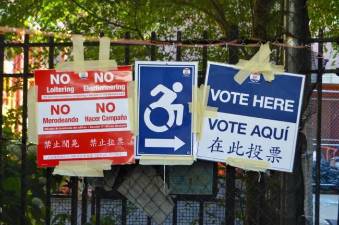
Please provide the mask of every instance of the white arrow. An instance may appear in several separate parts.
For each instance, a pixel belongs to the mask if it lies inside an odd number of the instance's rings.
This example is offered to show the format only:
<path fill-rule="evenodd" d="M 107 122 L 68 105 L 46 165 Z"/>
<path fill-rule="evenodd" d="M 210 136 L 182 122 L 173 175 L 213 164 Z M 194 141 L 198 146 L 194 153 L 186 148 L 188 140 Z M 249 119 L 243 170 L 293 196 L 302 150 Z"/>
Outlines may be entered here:
<path fill-rule="evenodd" d="M 146 138 L 145 141 L 145 147 L 154 148 L 174 148 L 174 151 L 178 150 L 180 148 L 185 144 L 182 140 L 175 136 L 174 139 L 164 139 L 150 138 Z"/>

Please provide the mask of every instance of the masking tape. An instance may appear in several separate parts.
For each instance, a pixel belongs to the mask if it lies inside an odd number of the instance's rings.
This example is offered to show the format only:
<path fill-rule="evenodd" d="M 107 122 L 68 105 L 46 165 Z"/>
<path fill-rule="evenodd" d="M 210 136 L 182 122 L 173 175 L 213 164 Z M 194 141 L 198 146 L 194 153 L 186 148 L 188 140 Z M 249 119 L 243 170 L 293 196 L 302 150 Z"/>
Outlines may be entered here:
<path fill-rule="evenodd" d="M 234 167 L 237 167 L 245 170 L 258 171 L 264 172 L 265 171 L 271 167 L 269 163 L 266 161 L 254 160 L 237 158 L 233 157 L 228 157 L 225 161 L 226 163 Z"/>
<path fill-rule="evenodd" d="M 213 107 L 207 106 L 207 104 L 209 93 L 210 87 L 208 86 L 201 85 L 200 87 L 194 86 L 193 98 L 191 103 L 189 103 L 189 112 L 193 114 L 193 133 L 196 133 L 196 136 L 198 140 L 200 139 L 200 135 L 202 131 L 202 128 L 203 120 L 205 116 L 212 117 L 216 117 L 217 115 L 218 108 L 217 107 Z M 202 101 L 199 100 L 202 99 Z"/>
<path fill-rule="evenodd" d="M 83 45 L 84 39 L 82 35 L 72 35 L 72 39 L 73 47 L 73 51 L 72 51 L 74 59 L 74 62 L 83 61 L 84 61 L 84 47 Z"/>
<path fill-rule="evenodd" d="M 58 166 L 55 167 L 53 174 L 65 175 L 70 176 L 75 176 L 96 177 L 103 177 L 103 170 L 110 170 L 112 162 L 109 160 L 76 160 L 72 161 L 60 161 Z"/>
<path fill-rule="evenodd" d="M 137 131 L 136 127 L 137 127 L 136 121 L 135 104 L 134 86 L 135 85 L 133 81 L 129 82 L 128 83 L 128 110 L 130 125 L 130 129 L 132 133 L 136 136 L 138 132 Z"/>
<path fill-rule="evenodd" d="M 57 167 L 56 167 L 53 172 L 53 175 L 73 176 L 86 177 L 104 177 L 103 170 L 96 170 L 84 168 L 82 169 L 69 168 L 65 169 Z"/>
<path fill-rule="evenodd" d="M 218 109 L 217 107 L 206 107 L 206 109 L 204 113 L 205 116 L 210 118 L 214 118 L 217 117 Z"/>
<path fill-rule="evenodd" d="M 189 109 L 189 111 L 192 115 L 193 120 L 192 123 L 193 123 L 192 126 L 193 133 L 197 133 L 197 125 L 199 118 L 199 110 L 197 110 L 201 107 L 199 106 L 200 102 L 198 100 L 198 92 L 199 90 L 197 86 L 195 85 L 191 88 L 193 88 L 193 91 L 192 102 L 190 102 L 188 103 Z"/>
<path fill-rule="evenodd" d="M 65 62 L 61 63 L 56 66 L 56 71 L 68 71 L 81 72 L 90 70 L 105 71 L 113 70 L 117 68 L 117 64 L 115 60 L 86 60 L 79 64 L 80 63 L 70 62 Z"/>
<path fill-rule="evenodd" d="M 192 165 L 194 161 L 194 157 L 192 156 L 165 156 L 167 157 L 161 156 L 141 156 L 139 162 L 139 164 L 144 165 Z"/>
<path fill-rule="evenodd" d="M 104 60 L 109 60 L 110 56 L 110 38 L 106 37 L 101 37 L 99 43 L 99 61 Z"/>
<path fill-rule="evenodd" d="M 134 132 L 135 136 L 138 136 L 139 134 L 139 117 L 138 108 L 137 104 L 140 104 L 140 101 L 139 103 L 137 99 L 138 97 L 138 93 L 137 86 L 138 85 L 134 84 L 133 100 L 134 116 Z"/>
<path fill-rule="evenodd" d="M 90 60 L 84 61 L 84 45 L 83 47 L 84 38 L 80 35 L 72 35 L 73 48 L 72 53 L 73 53 L 74 61 L 70 62 L 63 62 L 56 66 L 56 71 L 68 71 L 81 72 L 90 70 L 94 70 L 105 71 L 112 70 L 117 68 L 117 64 L 115 60 L 109 60 L 110 42 L 110 38 L 100 38 L 99 53 L 99 60 Z"/>
<path fill-rule="evenodd" d="M 28 142 L 30 142 L 34 144 L 38 144 L 38 120 L 37 115 L 38 117 L 37 102 L 37 86 L 33 86 L 29 88 L 28 93 L 28 128 L 27 132 L 28 136 Z"/>
<path fill-rule="evenodd" d="M 268 43 L 265 44 L 260 46 L 260 48 L 256 54 L 249 60 L 241 60 L 236 64 L 240 69 L 236 75 L 235 74 L 234 79 L 238 84 L 242 84 L 248 77 L 252 73 L 262 73 L 266 81 L 270 82 L 274 80 L 274 76 L 276 73 L 283 72 L 284 70 L 283 66 L 279 66 L 271 64 L 270 61 L 270 57 L 271 51 Z"/>

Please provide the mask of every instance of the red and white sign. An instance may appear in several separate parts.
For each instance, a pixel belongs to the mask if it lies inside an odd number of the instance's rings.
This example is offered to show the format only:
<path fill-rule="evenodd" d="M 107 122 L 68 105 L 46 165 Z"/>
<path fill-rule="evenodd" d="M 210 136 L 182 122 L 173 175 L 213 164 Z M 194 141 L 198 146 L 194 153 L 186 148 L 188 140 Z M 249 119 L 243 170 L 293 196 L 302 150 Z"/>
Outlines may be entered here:
<path fill-rule="evenodd" d="M 103 72 L 101 71 L 89 71 L 81 73 L 67 72 L 60 72 L 53 70 L 39 70 L 35 71 L 35 82 L 38 88 L 38 155 L 37 159 L 39 167 L 52 167 L 58 165 L 58 161 L 71 160 L 111 159 L 113 164 L 124 164 L 134 162 L 134 142 L 133 135 L 130 130 L 128 109 L 127 82 L 132 80 L 132 70 L 131 66 L 120 66 L 115 70 Z"/>

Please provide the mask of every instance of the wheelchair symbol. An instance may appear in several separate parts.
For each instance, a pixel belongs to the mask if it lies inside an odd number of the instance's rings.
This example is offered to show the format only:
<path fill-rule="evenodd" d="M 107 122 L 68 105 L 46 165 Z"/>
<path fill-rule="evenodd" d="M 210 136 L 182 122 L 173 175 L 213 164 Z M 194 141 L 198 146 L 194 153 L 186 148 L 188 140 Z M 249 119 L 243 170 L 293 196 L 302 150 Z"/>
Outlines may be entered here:
<path fill-rule="evenodd" d="M 154 97 L 160 93 L 164 94 L 155 102 L 154 102 L 147 107 L 144 113 L 144 120 L 147 127 L 154 132 L 161 133 L 159 132 L 164 132 L 171 128 L 174 124 L 174 121 L 177 126 L 181 126 L 183 121 L 183 116 L 184 108 L 183 104 L 173 104 L 177 97 L 177 93 L 181 92 L 184 86 L 180 82 L 176 82 L 172 85 L 172 89 L 170 89 L 161 84 L 157 85 L 156 87 L 152 89 L 150 94 Z M 168 118 L 167 122 L 163 125 L 158 126 L 153 124 L 151 120 L 151 114 L 152 110 L 157 108 L 162 108 L 166 110 L 168 114 Z"/>

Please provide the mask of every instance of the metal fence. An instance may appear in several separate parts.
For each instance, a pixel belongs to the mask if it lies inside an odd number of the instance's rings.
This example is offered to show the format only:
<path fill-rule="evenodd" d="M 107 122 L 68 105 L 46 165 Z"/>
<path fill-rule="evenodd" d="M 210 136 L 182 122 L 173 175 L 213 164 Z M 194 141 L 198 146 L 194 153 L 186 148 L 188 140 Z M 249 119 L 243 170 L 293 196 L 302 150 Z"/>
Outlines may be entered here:
<path fill-rule="evenodd" d="M 46 50 L 33 56 L 46 62 L 48 68 L 54 68 L 56 57 L 56 52 L 63 48 L 72 47 L 71 42 L 58 42 L 52 37 L 45 41 L 30 42 L 30 36 L 25 34 L 23 42 L 6 41 L 6 35 L 0 35 L 0 98 L 3 99 L 5 78 L 18 78 L 22 92 L 22 104 L 19 117 L 19 142 L 14 142 L 6 137 L 4 128 L 5 118 L 0 117 L 1 163 L 0 179 L 1 203 L 10 198 L 12 193 L 20 202 L 13 203 L 15 207 L 11 208 L 11 202 L 1 205 L 1 224 L 7 224 L 3 221 L 15 221 L 11 224 L 32 224 L 32 220 L 37 224 L 119 224 L 124 225 L 143 224 L 152 225 L 156 223 L 148 215 L 167 217 L 165 224 L 180 224 L 184 225 L 193 224 L 205 225 L 218 224 L 261 224 L 282 224 L 285 210 L 288 206 L 284 205 L 285 198 L 284 183 L 287 178 L 278 172 L 259 173 L 242 171 L 232 167 L 214 163 L 213 176 L 213 188 L 211 195 L 201 195 L 193 194 L 189 195 L 171 194 L 169 199 L 164 195 L 148 195 L 149 190 L 159 189 L 156 193 L 163 193 L 167 191 L 160 189 L 165 186 L 162 180 L 157 178 L 165 177 L 164 170 L 158 167 L 143 168 L 140 173 L 154 174 L 148 177 L 151 181 L 143 186 L 137 195 L 132 196 L 134 192 L 130 190 L 134 182 L 142 183 L 137 177 L 128 184 L 123 178 L 135 176 L 138 166 L 129 166 L 123 169 L 125 173 L 120 173 L 111 186 L 111 190 L 107 191 L 101 186 L 93 185 L 89 179 L 84 179 L 80 183 L 78 177 L 70 177 L 69 182 L 70 194 L 65 196 L 51 194 L 56 190 L 60 177 L 52 177 L 53 168 L 39 169 L 29 164 L 32 156 L 28 148 L 27 133 L 27 92 L 34 67 L 31 60 L 34 48 L 42 48 Z M 184 49 L 177 45 L 168 56 L 160 54 L 156 46 L 126 45 L 115 44 L 111 48 L 123 48 L 118 62 L 125 64 L 131 64 L 138 56 L 136 52 L 143 54 L 145 59 L 156 60 L 156 59 L 187 60 L 183 55 Z M 7 49 L 14 49 L 23 54 L 23 71 L 13 74 L 4 73 L 4 67 L 5 53 Z M 10 167 L 8 158 L 6 154 L 9 145 L 15 145 L 20 147 L 15 163 L 20 166 L 19 179 L 7 181 L 13 171 L 7 171 Z M 200 61 L 199 84 L 203 83 L 207 62 L 211 48 L 206 47 L 194 50 L 195 59 Z M 224 61 L 233 64 L 237 62 L 239 53 L 237 47 L 225 46 L 218 49 L 226 53 L 217 61 Z M 322 67 L 322 57 L 319 57 L 319 69 L 313 72 L 318 72 L 318 93 L 322 94 L 321 77 L 324 72 L 338 72 L 334 70 L 325 71 Z M 132 199 L 145 198 L 150 210 L 147 214 L 136 203 Z M 36 178 L 40 183 L 39 192 L 32 192 L 32 183 Z M 86 49 L 98 46 L 99 42 L 85 42 Z M 8 188 L 6 182 L 18 187 L 19 194 Z M 173 204 L 174 210 L 170 214 L 163 204 Z M 307 42 L 317 42 L 334 41 L 324 39 L 312 39 Z M 208 43 L 207 33 L 203 33 L 201 41 Z M 321 108 L 321 95 L 317 95 L 317 106 Z M 237 32 L 233 31 L 229 39 L 237 39 Z M 181 33 L 177 32 L 177 41 L 181 42 Z M 316 195 L 319 196 L 319 183 L 316 184 Z M 127 199 L 120 194 L 122 192 L 132 197 Z M 0 111 L 3 116 L 3 102 L 1 102 Z M 156 35 L 153 31 L 151 39 L 156 40 Z M 316 178 L 319 182 L 320 176 L 317 172 Z M 44 211 L 41 216 L 36 210 Z M 118 189 L 125 184 L 125 190 Z M 316 138 L 319 145 L 319 132 Z M 12 215 L 13 218 L 7 218 L 6 215 Z M 127 32 L 125 38 L 131 37 Z M 92 195 L 88 194 L 92 187 Z M 158 211 L 164 211 L 161 216 Z M 317 128 L 321 126 L 318 121 Z M 303 200 L 303 192 L 300 196 Z M 316 205 L 320 202 L 316 199 Z M 318 116 L 317 121 L 322 118 Z M 42 200 L 39 205 L 39 198 Z"/>

